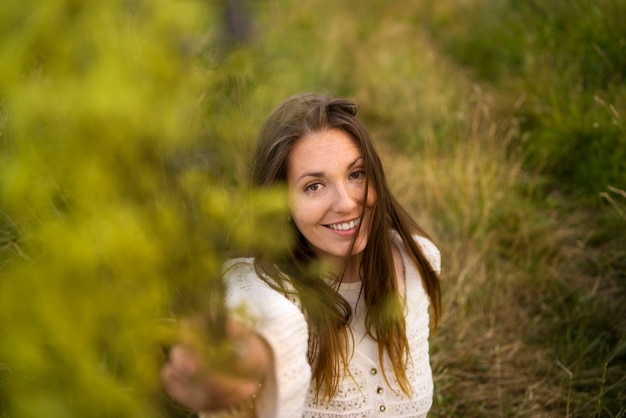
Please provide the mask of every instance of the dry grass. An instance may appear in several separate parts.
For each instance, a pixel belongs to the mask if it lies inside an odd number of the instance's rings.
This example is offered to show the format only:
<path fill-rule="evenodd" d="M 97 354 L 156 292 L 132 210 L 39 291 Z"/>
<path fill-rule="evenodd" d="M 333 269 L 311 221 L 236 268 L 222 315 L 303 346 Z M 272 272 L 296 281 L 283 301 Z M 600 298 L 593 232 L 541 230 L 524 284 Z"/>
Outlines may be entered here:
<path fill-rule="evenodd" d="M 524 340 L 524 328 L 532 325 L 525 306 L 521 305 L 517 288 L 526 277 L 515 260 L 502 259 L 500 219 L 515 208 L 515 202 L 521 203 L 518 188 L 525 179 L 518 163 L 508 161 L 507 143 L 516 133 L 514 124 L 507 130 L 489 119 L 488 105 L 477 90 L 474 103 L 469 103 L 470 129 L 466 132 L 459 132 L 458 142 L 449 150 L 437 151 L 428 146 L 413 157 L 395 154 L 386 158 L 394 162 L 390 181 L 404 201 L 433 234 L 442 251 L 444 264 L 443 280 L 445 317 L 433 340 L 433 355 L 437 392 L 434 416 L 548 416 L 546 410 L 559 388 L 546 389 L 542 376 L 546 367 L 551 367 L 548 350 L 529 346 Z"/>

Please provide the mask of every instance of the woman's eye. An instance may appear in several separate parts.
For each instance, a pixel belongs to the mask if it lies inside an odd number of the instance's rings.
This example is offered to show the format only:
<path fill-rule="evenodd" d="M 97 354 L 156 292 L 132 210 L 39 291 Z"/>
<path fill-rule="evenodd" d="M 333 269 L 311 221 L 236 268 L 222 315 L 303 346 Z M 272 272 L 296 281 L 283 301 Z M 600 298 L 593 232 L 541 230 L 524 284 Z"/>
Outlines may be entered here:
<path fill-rule="evenodd" d="M 309 185 L 305 188 L 305 192 L 316 192 L 320 190 L 321 186 L 319 183 L 316 183 Z"/>
<path fill-rule="evenodd" d="M 351 172 L 350 178 L 353 179 L 363 179 L 366 177 L 366 173 L 365 170 L 359 170 L 352 173 Z"/>

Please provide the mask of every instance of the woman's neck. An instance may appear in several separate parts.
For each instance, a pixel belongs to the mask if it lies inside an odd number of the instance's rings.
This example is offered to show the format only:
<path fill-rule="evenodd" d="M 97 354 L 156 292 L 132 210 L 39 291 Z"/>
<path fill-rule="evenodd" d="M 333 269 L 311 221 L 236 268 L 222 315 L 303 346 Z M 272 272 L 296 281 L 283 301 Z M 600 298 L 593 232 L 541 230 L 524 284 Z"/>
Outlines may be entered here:
<path fill-rule="evenodd" d="M 341 280 L 341 282 L 346 283 L 357 282 L 361 280 L 360 270 L 361 254 L 359 254 L 345 258 L 336 258 L 324 260 L 321 260 L 324 266 L 325 276 L 337 281 Z"/>

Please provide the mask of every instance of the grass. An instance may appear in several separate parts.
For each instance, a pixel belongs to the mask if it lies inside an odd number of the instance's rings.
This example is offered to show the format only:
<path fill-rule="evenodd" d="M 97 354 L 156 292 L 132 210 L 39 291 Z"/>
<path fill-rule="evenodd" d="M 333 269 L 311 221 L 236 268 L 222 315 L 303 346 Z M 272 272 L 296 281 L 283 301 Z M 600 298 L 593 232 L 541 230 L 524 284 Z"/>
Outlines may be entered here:
<path fill-rule="evenodd" d="M 607 185 L 623 181 L 623 151 L 626 140 L 623 116 L 626 111 L 624 83 L 626 76 L 626 29 L 622 23 L 626 17 L 626 3 L 622 1 L 599 1 L 591 3 L 582 0 L 545 2 L 485 1 L 470 1 L 453 0 L 441 2 L 426 2 L 416 15 L 418 24 L 427 26 L 438 46 L 483 82 L 490 83 L 497 89 L 516 94 L 519 105 L 515 111 L 529 134 L 526 144 L 529 154 L 525 161 L 534 169 L 541 168 L 544 175 L 558 183 L 558 187 L 576 193 L 578 198 L 591 193 L 595 195 Z"/>

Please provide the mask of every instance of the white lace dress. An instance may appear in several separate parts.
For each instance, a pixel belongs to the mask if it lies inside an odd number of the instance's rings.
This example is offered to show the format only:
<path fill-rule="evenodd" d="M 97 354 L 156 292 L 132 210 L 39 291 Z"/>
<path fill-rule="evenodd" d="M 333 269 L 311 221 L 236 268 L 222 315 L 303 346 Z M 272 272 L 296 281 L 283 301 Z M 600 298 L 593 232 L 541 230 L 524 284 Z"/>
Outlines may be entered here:
<path fill-rule="evenodd" d="M 406 303 L 405 312 L 411 360 L 407 368 L 407 375 L 413 389 L 413 395 L 410 399 L 401 391 L 388 357 L 384 358 L 386 374 L 389 384 L 385 380 L 378 357 L 376 344 L 365 332 L 364 325 L 365 305 L 357 302 L 361 283 L 342 284 L 339 291 L 355 309 L 351 326 L 355 344 L 354 353 L 349 364 L 350 375 L 345 377 L 341 383 L 338 394 L 329 402 L 315 402 L 314 384 L 311 386 L 311 370 L 307 360 L 308 342 L 307 324 L 295 300 L 290 300 L 272 289 L 255 274 L 251 259 L 233 259 L 225 276 L 227 287 L 227 303 L 234 308 L 244 306 L 255 319 L 257 331 L 266 339 L 273 351 L 275 373 L 265 384 L 262 392 L 257 399 L 257 416 L 261 418 L 305 418 L 426 417 L 432 403 L 433 389 L 432 374 L 429 359 L 429 300 L 425 291 L 418 271 L 409 259 L 402 242 L 396 236 L 395 243 L 400 250 L 405 269 L 406 291 Z M 417 237 L 417 241 L 436 271 L 440 271 L 440 255 L 438 250 L 428 239 Z"/>

